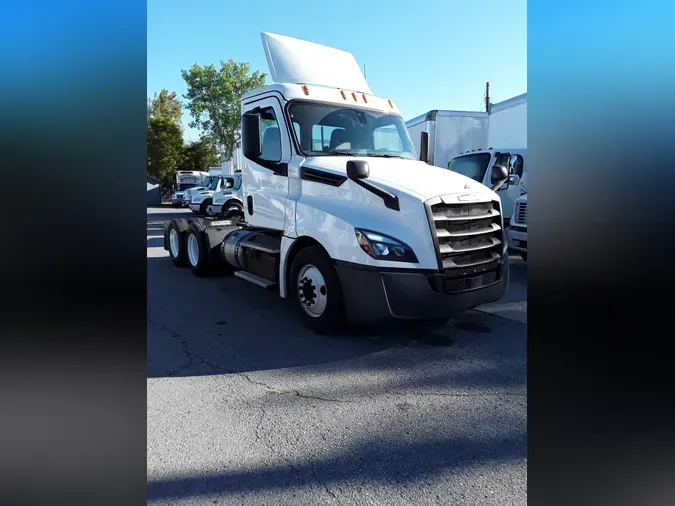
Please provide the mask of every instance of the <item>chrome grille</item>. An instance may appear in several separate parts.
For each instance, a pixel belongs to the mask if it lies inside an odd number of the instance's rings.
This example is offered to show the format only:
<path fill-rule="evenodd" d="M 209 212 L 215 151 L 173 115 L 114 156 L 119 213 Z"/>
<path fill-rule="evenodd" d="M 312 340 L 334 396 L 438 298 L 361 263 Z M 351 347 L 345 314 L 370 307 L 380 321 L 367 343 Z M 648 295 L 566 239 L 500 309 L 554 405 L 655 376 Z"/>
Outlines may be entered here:
<path fill-rule="evenodd" d="M 527 201 L 516 202 L 515 216 L 515 220 L 517 224 L 527 225 Z"/>
<path fill-rule="evenodd" d="M 468 290 L 495 283 L 499 280 L 504 241 L 504 234 L 499 204 L 495 201 L 476 203 L 461 203 L 445 204 L 439 197 L 427 203 L 433 233 L 437 241 L 437 253 L 444 281 L 443 286 L 446 293 Z"/>

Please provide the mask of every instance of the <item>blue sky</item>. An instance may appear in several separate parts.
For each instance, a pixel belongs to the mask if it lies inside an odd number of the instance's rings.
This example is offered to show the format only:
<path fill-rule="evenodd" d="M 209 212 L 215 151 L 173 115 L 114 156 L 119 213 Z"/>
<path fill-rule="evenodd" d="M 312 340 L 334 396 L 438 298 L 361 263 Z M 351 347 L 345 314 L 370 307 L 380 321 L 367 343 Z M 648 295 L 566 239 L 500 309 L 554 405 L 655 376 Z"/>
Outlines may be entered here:
<path fill-rule="evenodd" d="M 182 95 L 187 90 L 179 72 L 194 63 L 218 65 L 220 60 L 232 59 L 247 62 L 255 69 L 268 72 L 260 37 L 261 30 L 303 39 L 351 52 L 362 67 L 365 63 L 367 81 L 376 95 L 391 99 L 397 103 L 405 120 L 433 109 L 478 110 L 484 106 L 485 81 L 490 81 L 492 102 L 496 103 L 527 91 L 527 0 L 428 0 L 416 2 L 397 0 L 337 0 L 328 2 L 261 0 L 250 2 L 223 0 L 148 0 L 147 59 L 148 97 L 164 88 Z M 189 115 L 184 112 L 185 138 L 193 141 L 199 137 L 199 132 L 188 127 Z"/>

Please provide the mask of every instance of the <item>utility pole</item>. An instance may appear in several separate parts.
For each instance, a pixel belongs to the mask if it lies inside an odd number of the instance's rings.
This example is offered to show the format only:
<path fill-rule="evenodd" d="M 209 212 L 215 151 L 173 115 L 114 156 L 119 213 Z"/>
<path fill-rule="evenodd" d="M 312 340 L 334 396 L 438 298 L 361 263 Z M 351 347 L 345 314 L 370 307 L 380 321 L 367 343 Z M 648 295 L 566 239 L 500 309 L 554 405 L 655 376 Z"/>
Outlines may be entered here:
<path fill-rule="evenodd" d="M 486 112 L 490 113 L 490 104 L 491 106 L 490 99 L 490 93 L 489 95 L 490 89 L 490 84 L 491 83 L 487 82 L 486 83 L 485 102 Z"/>
<path fill-rule="evenodd" d="M 366 68 L 365 63 L 363 67 L 364 79 L 366 78 Z"/>

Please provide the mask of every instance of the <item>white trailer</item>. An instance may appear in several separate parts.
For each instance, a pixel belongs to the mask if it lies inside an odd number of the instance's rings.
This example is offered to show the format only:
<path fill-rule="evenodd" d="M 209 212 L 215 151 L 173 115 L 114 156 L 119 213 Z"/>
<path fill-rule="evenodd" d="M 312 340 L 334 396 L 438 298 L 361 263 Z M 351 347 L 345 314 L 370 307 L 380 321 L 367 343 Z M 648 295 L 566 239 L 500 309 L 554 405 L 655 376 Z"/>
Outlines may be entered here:
<path fill-rule="evenodd" d="M 428 134 L 429 151 L 427 159 L 430 164 L 438 167 L 447 168 L 450 161 L 456 156 L 463 152 L 474 149 L 484 149 L 488 147 L 488 112 L 471 112 L 444 110 L 434 110 L 407 121 L 406 126 L 418 154 L 419 152 L 422 132 Z"/>
<path fill-rule="evenodd" d="M 176 266 L 189 265 L 195 274 L 228 273 L 264 288 L 277 290 L 281 298 L 291 298 L 303 323 L 318 333 L 331 333 L 347 322 L 370 322 L 393 318 L 414 319 L 443 325 L 454 312 L 500 299 L 508 286 L 508 257 L 499 197 L 494 191 L 509 177 L 505 167 L 494 165 L 490 187 L 448 170 L 418 160 L 405 124 L 394 102 L 373 94 L 352 54 L 297 39 L 266 33 L 261 34 L 273 84 L 250 92 L 242 97 L 242 171 L 243 223 L 220 219 L 172 220 L 165 225 L 165 248 Z M 419 152 L 429 152 L 426 137 Z M 390 132 L 384 138 L 377 133 L 383 130 Z"/>
<path fill-rule="evenodd" d="M 496 104 L 491 105 L 489 117 L 488 136 L 488 146 L 496 148 L 527 149 L 527 92 L 520 95 Z"/>

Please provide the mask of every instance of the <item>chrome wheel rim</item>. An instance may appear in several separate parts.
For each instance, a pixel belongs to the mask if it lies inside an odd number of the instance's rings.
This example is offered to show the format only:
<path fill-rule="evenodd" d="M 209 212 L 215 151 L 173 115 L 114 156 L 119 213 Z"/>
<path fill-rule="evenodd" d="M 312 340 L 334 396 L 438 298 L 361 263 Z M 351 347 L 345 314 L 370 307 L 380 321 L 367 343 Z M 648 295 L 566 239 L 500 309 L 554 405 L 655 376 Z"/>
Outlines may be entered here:
<path fill-rule="evenodd" d="M 325 281 L 319 269 L 309 263 L 303 267 L 300 271 L 296 282 L 298 298 L 305 313 L 314 318 L 320 317 L 326 309 L 328 297 Z"/>
<path fill-rule="evenodd" d="M 175 228 L 170 229 L 170 238 L 169 236 L 170 247 L 171 253 L 174 258 L 178 257 L 179 251 L 179 241 L 178 234 Z"/>
<path fill-rule="evenodd" d="M 190 264 L 194 267 L 198 267 L 199 257 L 199 247 L 197 239 L 194 234 L 188 234 L 188 253 Z"/>

